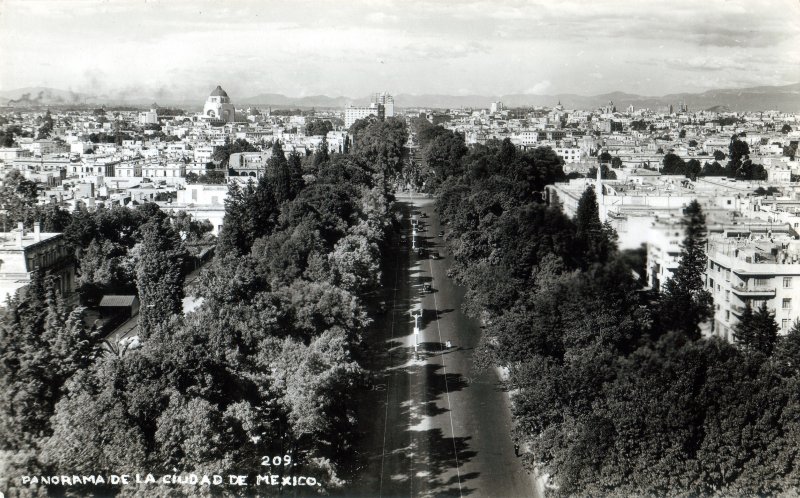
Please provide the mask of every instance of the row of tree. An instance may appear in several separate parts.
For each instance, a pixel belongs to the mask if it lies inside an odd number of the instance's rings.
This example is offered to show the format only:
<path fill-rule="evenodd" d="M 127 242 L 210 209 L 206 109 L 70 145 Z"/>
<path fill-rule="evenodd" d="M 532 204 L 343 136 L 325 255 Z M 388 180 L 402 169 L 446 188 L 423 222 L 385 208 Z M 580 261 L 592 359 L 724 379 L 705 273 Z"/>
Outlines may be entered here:
<path fill-rule="evenodd" d="M 12 302 L 0 328 L 0 391 L 11 401 L 2 407 L 0 434 L 16 435 L 1 442 L 8 465 L 2 475 L 61 474 L 67 468 L 71 474 L 178 473 L 254 475 L 268 473 L 315 476 L 328 490 L 342 484 L 340 464 L 350 459 L 355 414 L 352 396 L 366 376 L 356 360 L 359 341 L 370 322 L 363 301 L 379 284 L 381 247 L 392 224 L 392 201 L 382 183 L 396 165 L 382 155 L 372 163 L 354 155 L 330 155 L 322 151 L 308 162 L 305 179 L 298 164 L 287 158 L 277 142 L 264 177 L 246 184 L 231 183 L 216 257 L 194 282 L 192 294 L 202 302 L 192 313 L 182 314 L 184 245 L 182 221 L 146 209 L 75 214 L 65 236 L 86 253 L 101 251 L 94 271 L 83 256 L 81 278 L 112 272 L 127 265 L 111 261 L 133 257 L 133 267 L 119 281 L 133 281 L 141 301 L 139 325 L 141 348 L 100 355 L 98 331 L 82 324 L 81 309 L 70 310 L 42 281 L 22 300 Z M 145 484 L 133 487 L 103 486 L 72 487 L 71 492 L 86 495 L 121 495 L 174 496 L 182 491 Z M 395 122 L 370 121 L 357 141 L 364 158 L 392 148 L 377 142 L 397 132 Z M 263 456 L 290 455 L 296 466 L 264 468 Z M 26 489 L 24 493 L 49 493 L 45 486 Z M 19 482 L 5 482 L 2 489 L 18 488 Z"/>
<path fill-rule="evenodd" d="M 795 448 L 800 432 L 800 326 L 779 338 L 773 314 L 765 309 L 747 311 L 736 331 L 737 343 L 701 336 L 701 329 L 712 315 L 712 298 L 704 288 L 705 252 L 705 218 L 697 202 L 687 206 L 680 266 L 655 297 L 642 293 L 625 256 L 617 249 L 614 230 L 600 221 L 594 189 L 585 191 L 574 218 L 565 216 L 556 197 L 549 206 L 541 204 L 518 170 L 509 168 L 518 160 L 510 150 L 482 176 L 472 175 L 469 169 L 443 183 L 437 198 L 437 208 L 452 232 L 449 242 L 455 261 L 450 275 L 466 288 L 464 311 L 488 324 L 476 360 L 481 365 L 509 368 L 508 388 L 513 392 L 514 439 L 522 446 L 526 465 L 550 476 L 554 495 L 652 496 L 761 495 L 788 492 L 800 486 L 800 461 Z"/>
<path fill-rule="evenodd" d="M 744 141 L 740 140 L 737 135 L 733 135 L 730 142 L 728 156 L 729 160 L 723 168 L 718 161 L 724 160 L 726 155 L 719 150 L 714 153 L 715 160 L 712 164 L 707 162 L 703 165 L 695 158 L 685 161 L 674 153 L 667 153 L 664 157 L 661 172 L 668 175 L 683 175 L 693 180 L 700 176 L 723 176 L 746 180 L 767 180 L 767 172 L 762 165 L 753 163 L 749 158 L 749 145 Z"/>

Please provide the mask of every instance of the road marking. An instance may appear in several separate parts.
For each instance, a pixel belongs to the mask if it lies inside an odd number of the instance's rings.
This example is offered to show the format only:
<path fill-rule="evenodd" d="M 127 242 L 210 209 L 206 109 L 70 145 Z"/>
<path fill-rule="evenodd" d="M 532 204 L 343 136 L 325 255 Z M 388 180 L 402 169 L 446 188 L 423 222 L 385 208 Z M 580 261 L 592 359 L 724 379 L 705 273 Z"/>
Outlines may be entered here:
<path fill-rule="evenodd" d="M 436 293 L 433 293 L 434 303 L 434 310 L 437 312 L 436 317 L 436 322 L 440 343 L 440 356 L 443 368 L 444 378 L 444 383 L 446 391 L 448 405 L 448 409 L 451 427 L 451 434 L 453 441 L 454 456 L 456 461 L 456 467 L 459 490 L 459 496 L 463 498 L 460 476 L 460 472 L 459 468 L 460 464 L 458 459 L 455 439 L 453 419 L 448 384 L 447 385 L 445 358 L 441 330 L 439 321 L 438 306 L 436 295 Z M 433 277 L 432 261 L 429 258 L 429 266 L 431 277 Z"/>

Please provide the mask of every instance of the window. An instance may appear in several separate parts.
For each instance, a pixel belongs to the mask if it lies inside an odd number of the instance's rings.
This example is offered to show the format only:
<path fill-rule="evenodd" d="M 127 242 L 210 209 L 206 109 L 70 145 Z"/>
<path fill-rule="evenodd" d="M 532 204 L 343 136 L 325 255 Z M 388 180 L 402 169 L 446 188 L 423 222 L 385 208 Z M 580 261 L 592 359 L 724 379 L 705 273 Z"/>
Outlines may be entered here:
<path fill-rule="evenodd" d="M 755 278 L 754 281 L 754 286 L 757 287 L 764 287 L 768 285 L 770 279 L 766 278 Z"/>
<path fill-rule="evenodd" d="M 791 309 L 791 298 L 784 298 L 782 301 L 782 309 Z"/>
<path fill-rule="evenodd" d="M 789 328 L 790 324 L 790 320 L 788 319 L 783 319 L 781 324 L 781 328 L 784 329 L 784 330 Z"/>
<path fill-rule="evenodd" d="M 791 288 L 792 286 L 792 278 L 790 277 L 784 277 L 783 280 L 783 288 Z"/>
<path fill-rule="evenodd" d="M 729 321 L 730 319 L 730 311 L 726 311 L 726 321 Z"/>
<path fill-rule="evenodd" d="M 730 298 L 730 292 L 731 291 L 727 290 L 725 292 L 725 301 L 728 302 L 729 302 Z"/>

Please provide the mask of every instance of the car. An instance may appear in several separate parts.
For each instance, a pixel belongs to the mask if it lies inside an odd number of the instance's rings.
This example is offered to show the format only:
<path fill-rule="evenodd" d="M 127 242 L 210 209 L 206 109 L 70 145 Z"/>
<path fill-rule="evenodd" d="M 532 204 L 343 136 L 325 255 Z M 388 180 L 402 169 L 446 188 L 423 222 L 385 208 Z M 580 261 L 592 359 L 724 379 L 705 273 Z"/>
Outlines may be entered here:
<path fill-rule="evenodd" d="M 421 248 L 417 248 L 417 255 L 421 257 L 423 257 L 425 255 L 425 251 L 424 249 L 420 247 Z"/>
<path fill-rule="evenodd" d="M 431 252 L 430 258 L 434 260 L 440 259 L 441 256 L 440 255 L 438 252 L 433 252 L 432 254 Z"/>
<path fill-rule="evenodd" d="M 443 230 L 438 232 L 438 237 L 444 237 L 445 232 Z"/>

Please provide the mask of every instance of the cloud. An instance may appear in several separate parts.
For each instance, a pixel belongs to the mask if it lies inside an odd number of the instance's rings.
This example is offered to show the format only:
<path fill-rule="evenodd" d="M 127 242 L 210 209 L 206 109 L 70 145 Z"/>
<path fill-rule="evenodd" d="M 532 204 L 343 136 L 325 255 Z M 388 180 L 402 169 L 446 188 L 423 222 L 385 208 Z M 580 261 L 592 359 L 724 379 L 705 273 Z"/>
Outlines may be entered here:
<path fill-rule="evenodd" d="M 528 94 L 543 94 L 547 89 L 551 87 L 551 82 L 548 80 L 542 80 L 535 84 L 524 92 Z"/>
<path fill-rule="evenodd" d="M 680 70 L 700 72 L 713 72 L 727 70 L 743 70 L 751 67 L 743 61 L 740 55 L 732 54 L 738 58 L 736 59 L 724 57 L 702 56 L 696 56 L 686 59 L 679 59 L 673 58 L 665 61 L 666 65 L 672 68 Z"/>
<path fill-rule="evenodd" d="M 393 23 L 398 21 L 398 17 L 394 15 L 390 15 L 383 12 L 374 12 L 367 15 L 366 19 L 368 22 L 380 24 Z"/>

